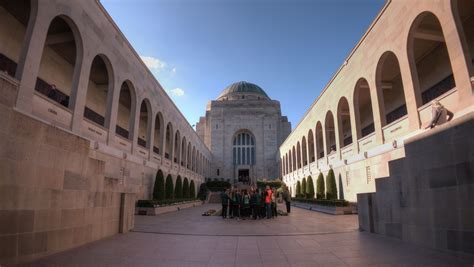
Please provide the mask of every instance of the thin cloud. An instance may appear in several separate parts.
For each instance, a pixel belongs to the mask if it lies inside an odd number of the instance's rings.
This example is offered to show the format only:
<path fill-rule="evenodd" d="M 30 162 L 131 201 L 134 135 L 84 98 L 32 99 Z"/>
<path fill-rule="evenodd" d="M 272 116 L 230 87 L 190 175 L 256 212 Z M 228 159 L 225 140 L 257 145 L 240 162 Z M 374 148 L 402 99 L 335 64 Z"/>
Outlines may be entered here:
<path fill-rule="evenodd" d="M 156 58 L 149 56 L 140 56 L 143 61 L 148 68 L 152 71 L 154 71 L 158 73 L 163 71 L 167 67 L 167 63 L 157 58 Z"/>
<path fill-rule="evenodd" d="M 175 88 L 168 91 L 170 92 L 170 93 L 175 96 L 180 97 L 181 97 L 185 95 L 185 91 L 181 88 Z"/>

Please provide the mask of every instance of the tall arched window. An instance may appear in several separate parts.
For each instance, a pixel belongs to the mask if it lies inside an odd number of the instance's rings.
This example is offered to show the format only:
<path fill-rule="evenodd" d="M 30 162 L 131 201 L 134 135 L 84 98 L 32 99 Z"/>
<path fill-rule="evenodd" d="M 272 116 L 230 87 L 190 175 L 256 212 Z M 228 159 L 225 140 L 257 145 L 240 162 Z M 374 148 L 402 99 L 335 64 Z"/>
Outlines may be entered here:
<path fill-rule="evenodd" d="M 256 160 L 255 155 L 255 140 L 253 136 L 248 132 L 240 132 L 235 135 L 233 141 L 233 165 L 255 165 Z"/>

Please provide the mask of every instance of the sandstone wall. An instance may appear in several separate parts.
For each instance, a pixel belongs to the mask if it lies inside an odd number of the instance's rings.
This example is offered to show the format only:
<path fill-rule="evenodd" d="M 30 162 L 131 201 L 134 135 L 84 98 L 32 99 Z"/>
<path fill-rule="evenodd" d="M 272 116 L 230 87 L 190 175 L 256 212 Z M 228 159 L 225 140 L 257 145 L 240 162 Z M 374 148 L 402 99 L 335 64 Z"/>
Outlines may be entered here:
<path fill-rule="evenodd" d="M 470 113 L 452 122 L 446 124 L 415 138 L 408 140 L 405 146 L 406 157 L 389 162 L 390 176 L 375 180 L 376 193 L 358 194 L 359 225 L 361 230 L 385 235 L 432 248 L 460 253 L 474 254 L 474 210 L 472 206 L 474 202 L 474 139 L 472 135 L 474 131 L 474 113 Z"/>

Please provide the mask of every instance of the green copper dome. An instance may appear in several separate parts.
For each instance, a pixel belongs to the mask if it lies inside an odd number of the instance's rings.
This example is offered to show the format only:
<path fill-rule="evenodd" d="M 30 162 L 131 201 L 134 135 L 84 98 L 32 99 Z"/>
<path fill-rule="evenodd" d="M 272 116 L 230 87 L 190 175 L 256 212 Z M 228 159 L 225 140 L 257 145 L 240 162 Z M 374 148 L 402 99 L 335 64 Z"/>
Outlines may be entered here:
<path fill-rule="evenodd" d="M 244 81 L 240 81 L 232 84 L 223 90 L 221 94 L 218 96 L 218 100 L 219 99 L 230 96 L 231 95 L 246 93 L 254 94 L 264 96 L 265 98 L 269 98 L 265 91 L 262 88 L 255 84 Z"/>

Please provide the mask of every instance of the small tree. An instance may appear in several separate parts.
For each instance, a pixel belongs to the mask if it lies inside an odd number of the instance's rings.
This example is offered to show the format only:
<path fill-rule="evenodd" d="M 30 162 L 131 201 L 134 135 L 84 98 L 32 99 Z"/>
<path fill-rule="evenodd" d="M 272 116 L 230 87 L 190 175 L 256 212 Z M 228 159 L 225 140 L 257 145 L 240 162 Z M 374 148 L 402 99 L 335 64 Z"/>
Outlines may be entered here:
<path fill-rule="evenodd" d="M 325 191 L 324 178 L 322 173 L 320 173 L 317 179 L 317 194 L 316 192 L 317 199 L 324 199 L 325 197 Z"/>
<path fill-rule="evenodd" d="M 156 175 L 153 191 L 153 199 L 156 200 L 163 200 L 165 197 L 165 187 L 163 174 L 161 170 L 158 170 L 157 174 Z"/>
<path fill-rule="evenodd" d="M 304 178 L 302 179 L 301 190 L 302 196 L 300 197 L 306 198 L 306 192 L 307 188 L 306 190 L 307 187 L 306 178 Z"/>
<path fill-rule="evenodd" d="M 301 197 L 302 193 L 301 192 L 301 185 L 300 181 L 297 181 L 296 190 L 296 197 Z"/>
<path fill-rule="evenodd" d="M 314 197 L 314 186 L 313 181 L 311 176 L 308 176 L 307 180 L 306 191 L 306 198 L 311 199 L 315 198 Z"/>
<path fill-rule="evenodd" d="M 189 198 L 189 183 L 187 178 L 185 177 L 183 181 L 182 193 L 182 197 L 185 198 Z"/>
<path fill-rule="evenodd" d="M 183 194 L 182 182 L 181 177 L 178 175 L 176 180 L 174 194 L 175 199 L 179 199 L 183 197 L 182 192 Z"/>
<path fill-rule="evenodd" d="M 171 175 L 168 175 L 166 179 L 165 186 L 165 193 L 166 199 L 173 199 L 173 181 Z"/>
<path fill-rule="evenodd" d="M 191 180 L 189 187 L 189 197 L 194 199 L 195 197 L 196 199 L 196 195 L 195 184 L 193 180 Z"/>
<path fill-rule="evenodd" d="M 343 175 L 339 174 L 339 198 L 340 200 L 344 200 L 344 194 L 342 176 Z"/>
<path fill-rule="evenodd" d="M 333 199 L 337 199 L 337 189 L 334 172 L 332 169 L 330 169 L 326 178 L 326 198 L 331 200 Z"/>

